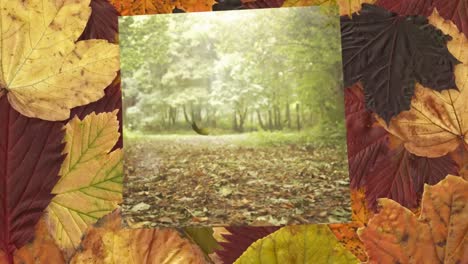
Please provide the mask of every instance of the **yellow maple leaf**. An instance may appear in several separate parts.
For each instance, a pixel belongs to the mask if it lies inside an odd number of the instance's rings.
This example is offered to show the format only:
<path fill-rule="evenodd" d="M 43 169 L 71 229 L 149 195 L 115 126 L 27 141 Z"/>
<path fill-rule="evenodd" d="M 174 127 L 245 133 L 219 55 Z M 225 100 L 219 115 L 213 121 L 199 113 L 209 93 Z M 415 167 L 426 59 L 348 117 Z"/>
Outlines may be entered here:
<path fill-rule="evenodd" d="M 105 40 L 87 40 L 75 42 L 83 31 L 90 15 L 89 0 L 82 1 L 66 0 L 59 1 L 51 0 L 32 0 L 28 1 L 14 0 L 0 1 L 0 96 L 7 95 L 10 103 L 17 111 L 26 116 L 55 121 L 69 118 L 71 108 L 89 103 L 97 100 L 104 95 L 103 91 L 112 81 L 116 76 L 119 65 L 117 45 L 109 43 Z"/>
<path fill-rule="evenodd" d="M 271 234 L 253 243 L 233 264 L 238 264 L 275 263 L 359 263 L 358 259 L 340 244 L 332 232 L 327 225 L 308 225 L 286 226 Z"/>
<path fill-rule="evenodd" d="M 391 121 L 388 127 L 383 120 L 379 119 L 379 122 L 391 133 L 402 139 L 407 150 L 416 155 L 430 157 L 437 157 L 442 156 L 456 149 L 459 145 L 468 143 L 468 73 L 468 43 L 464 34 L 459 32 L 456 26 L 451 21 L 444 21 L 435 10 L 429 18 L 429 22 L 454 38 L 446 44 L 450 52 L 462 63 L 455 66 L 455 73 L 456 83 L 459 90 L 451 89 L 438 92 L 424 87 L 419 84 L 416 84 L 414 96 L 411 103 L 411 109 L 401 113 Z"/>
<path fill-rule="evenodd" d="M 52 235 L 60 247 L 66 249 L 75 249 L 79 244 L 84 230 L 99 219 L 115 209 L 122 198 L 122 180 L 123 176 L 122 151 L 119 149 L 109 153 L 119 138 L 117 114 L 117 110 L 111 113 L 90 114 L 82 121 L 75 117 L 65 127 L 66 131 L 65 138 L 66 145 L 64 151 L 67 155 L 62 165 L 60 173 L 60 179 L 52 191 L 55 195 L 47 209 L 47 218 Z"/>

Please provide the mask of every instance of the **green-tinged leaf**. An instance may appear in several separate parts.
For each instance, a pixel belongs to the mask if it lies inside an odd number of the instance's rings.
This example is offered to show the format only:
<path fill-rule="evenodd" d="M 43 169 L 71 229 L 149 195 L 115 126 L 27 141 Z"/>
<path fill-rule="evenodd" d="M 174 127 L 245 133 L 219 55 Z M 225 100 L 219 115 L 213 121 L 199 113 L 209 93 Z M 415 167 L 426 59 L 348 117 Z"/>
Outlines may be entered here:
<path fill-rule="evenodd" d="M 72 249 L 78 246 L 85 229 L 102 217 L 115 209 L 122 198 L 122 178 L 123 174 L 122 157 L 122 151 L 119 149 L 109 153 L 119 137 L 118 128 L 119 124 L 116 116 L 117 111 L 99 114 L 92 113 L 82 120 L 75 117 L 65 126 L 66 132 L 65 138 L 66 146 L 64 151 L 67 155 L 60 172 L 61 178 L 52 191 L 55 196 L 48 208 L 48 216 L 49 228 L 58 245 L 65 249 Z"/>
<path fill-rule="evenodd" d="M 202 249 L 204 253 L 209 254 L 213 253 L 216 249 L 220 249 L 221 248 L 216 240 L 213 235 L 214 231 L 213 228 L 209 227 L 185 227 L 184 232 Z"/>
<path fill-rule="evenodd" d="M 287 226 L 255 242 L 236 260 L 235 264 L 252 264 L 263 263 L 267 264 L 298 263 L 312 263 L 316 264 L 327 263 L 339 264 L 340 263 L 359 263 L 358 259 L 343 247 L 338 241 L 334 235 L 326 225 L 300 225 L 296 226 Z"/>

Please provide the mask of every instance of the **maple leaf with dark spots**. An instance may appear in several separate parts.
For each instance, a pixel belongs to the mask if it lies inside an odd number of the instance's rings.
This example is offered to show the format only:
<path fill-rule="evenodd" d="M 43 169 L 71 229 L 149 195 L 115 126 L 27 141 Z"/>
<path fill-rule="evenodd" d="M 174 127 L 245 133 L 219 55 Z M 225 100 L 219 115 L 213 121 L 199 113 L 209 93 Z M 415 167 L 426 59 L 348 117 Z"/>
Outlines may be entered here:
<path fill-rule="evenodd" d="M 365 185 L 366 176 L 379 155 L 385 155 L 388 150 L 385 146 L 388 140 L 388 133 L 384 128 L 373 125 L 375 121 L 370 111 L 365 109 L 364 97 L 361 85 L 358 83 L 351 87 L 345 90 L 345 108 L 346 116 L 347 138 L 348 156 L 349 164 L 350 182 L 351 188 L 355 189 L 361 186 Z"/>
<path fill-rule="evenodd" d="M 386 155 L 379 156 L 371 170 L 367 176 L 366 185 L 366 198 L 370 207 L 375 210 L 377 209 L 377 198 L 389 198 L 408 208 L 417 208 L 424 188 L 424 184 L 434 185 L 443 179 L 449 174 L 458 175 L 458 164 L 448 155 L 436 158 L 430 158 L 417 156 L 409 152 L 401 145 L 395 149 L 388 151 Z"/>
<path fill-rule="evenodd" d="M 247 249 L 252 243 L 276 231 L 282 227 L 272 226 L 268 227 L 238 226 L 240 227 L 231 226 L 225 228 L 232 234 L 225 234 L 221 235 L 229 242 L 218 242 L 222 249 L 216 251 L 216 253 L 222 260 L 224 264 L 230 264 L 235 262 Z"/>
<path fill-rule="evenodd" d="M 91 14 L 86 26 L 82 34 L 78 40 L 99 39 L 105 39 L 113 43 L 117 43 L 118 22 L 118 18 L 119 14 L 113 5 L 112 5 L 106 0 L 92 0 L 90 4 L 91 8 Z"/>
<path fill-rule="evenodd" d="M 416 82 L 435 90 L 440 91 L 447 89 L 456 88 L 454 72 L 455 65 L 461 63 L 447 50 L 446 43 L 452 38 L 429 24 L 427 18 L 420 16 L 399 16 L 380 7 L 364 3 L 359 14 L 353 13 L 352 18 L 341 16 L 342 46 L 345 86 L 350 86 L 358 81 L 363 83 L 367 109 L 374 111 L 388 123 L 391 119 L 402 111 L 409 110 Z"/>
<path fill-rule="evenodd" d="M 0 101 L 0 222 L 0 250 L 4 251 L 9 259 L 10 263 L 13 263 L 13 254 L 15 250 L 20 248 L 33 239 L 35 226 L 53 197 L 51 191 L 59 179 L 58 175 L 64 156 L 61 154 L 64 148 L 62 141 L 64 136 L 63 126 L 61 122 L 53 122 L 32 118 L 28 118 L 21 115 L 11 107 L 6 96 L 1 96 Z"/>

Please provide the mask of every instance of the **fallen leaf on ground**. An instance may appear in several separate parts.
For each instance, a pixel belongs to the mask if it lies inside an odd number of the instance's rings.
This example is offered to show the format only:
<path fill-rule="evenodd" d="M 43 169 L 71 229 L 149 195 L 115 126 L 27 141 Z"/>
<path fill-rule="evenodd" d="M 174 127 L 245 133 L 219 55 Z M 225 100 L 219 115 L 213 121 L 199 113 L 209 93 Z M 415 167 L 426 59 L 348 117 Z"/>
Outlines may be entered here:
<path fill-rule="evenodd" d="M 451 89 L 445 91 L 439 92 L 426 88 L 419 84 L 416 85 L 415 94 L 412 101 L 410 111 L 403 112 L 391 121 L 390 126 L 384 126 L 388 131 L 402 139 L 405 143 L 405 148 L 412 153 L 420 156 L 435 157 L 440 157 L 454 150 L 459 146 L 463 144 L 468 144 L 468 99 L 468 90 L 467 86 L 468 72 L 468 43 L 466 37 L 458 31 L 456 27 L 452 22 L 443 20 L 435 11 L 429 19 L 430 23 L 441 29 L 444 33 L 452 36 L 452 40 L 447 43 L 448 50 L 463 64 L 455 65 L 455 80 L 459 91 Z M 385 125 L 383 120 L 378 121 Z"/>
<path fill-rule="evenodd" d="M 327 225 L 297 225 L 295 226 L 287 226 L 255 242 L 234 262 L 235 264 L 252 263 L 320 263 L 359 263 L 358 259 L 340 244 Z"/>
<path fill-rule="evenodd" d="M 74 1 L 32 0 L 25 3 L 19 0 L 12 0 L 1 4 L 2 12 L 0 46 L 3 50 L 0 80 L 0 95 L 5 94 L 13 107 L 23 115 L 54 121 L 67 119 L 70 114 L 70 109 L 77 106 L 84 105 L 97 100 L 104 95 L 103 91 L 112 81 L 116 75 L 119 67 L 118 46 L 110 43 L 105 40 L 87 40 L 75 42 L 83 31 L 90 15 L 89 1 Z"/>
<path fill-rule="evenodd" d="M 74 118 L 65 126 L 66 132 L 65 138 L 66 146 L 64 152 L 67 156 L 61 167 L 59 182 L 55 186 L 52 193 L 56 195 L 47 209 L 48 216 L 47 220 L 52 234 L 61 248 L 73 250 L 79 245 L 83 233 L 86 228 L 117 207 L 122 198 L 122 179 L 123 175 L 122 156 L 122 151 L 119 149 L 109 153 L 119 138 L 118 123 L 115 111 L 111 113 L 91 114 L 82 120 Z"/>
<path fill-rule="evenodd" d="M 379 200 L 380 210 L 369 222 L 367 226 L 358 231 L 359 236 L 365 245 L 370 263 L 468 263 L 468 240 L 466 236 L 468 228 L 468 209 L 466 205 L 468 201 L 468 182 L 459 177 L 449 175 L 435 186 L 426 185 L 422 199 L 421 212 L 419 218 L 410 211 L 394 201 L 385 198 Z"/>
<path fill-rule="evenodd" d="M 121 229 L 121 223 L 120 210 L 116 211 L 106 216 L 87 230 L 80 247 L 71 260 L 72 264 L 84 263 L 89 264 L 119 263 L 138 264 L 142 263 L 149 264 L 170 264 L 174 263 L 189 264 L 198 264 L 206 263 L 203 253 L 196 245 L 192 244 L 187 240 L 180 237 L 179 233 L 174 229 Z"/>

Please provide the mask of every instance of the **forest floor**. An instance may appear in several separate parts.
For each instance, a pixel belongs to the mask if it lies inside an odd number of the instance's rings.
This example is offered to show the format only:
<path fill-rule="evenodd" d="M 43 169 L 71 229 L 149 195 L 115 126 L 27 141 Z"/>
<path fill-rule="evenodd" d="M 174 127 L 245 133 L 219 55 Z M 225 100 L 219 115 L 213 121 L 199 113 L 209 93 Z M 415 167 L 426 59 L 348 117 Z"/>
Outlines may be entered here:
<path fill-rule="evenodd" d="M 123 213 L 125 223 L 132 227 L 177 226 L 198 225 L 209 226 L 230 225 L 275 225 L 313 223 L 343 222 L 350 221 L 351 214 L 348 170 L 346 152 L 337 148 L 324 147 L 320 148 L 297 144 L 286 144 L 262 145 L 252 144 L 248 134 L 216 136 L 184 135 L 150 136 L 125 139 L 125 173 Z"/>

